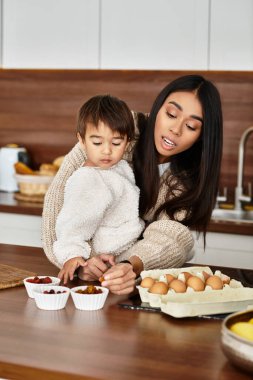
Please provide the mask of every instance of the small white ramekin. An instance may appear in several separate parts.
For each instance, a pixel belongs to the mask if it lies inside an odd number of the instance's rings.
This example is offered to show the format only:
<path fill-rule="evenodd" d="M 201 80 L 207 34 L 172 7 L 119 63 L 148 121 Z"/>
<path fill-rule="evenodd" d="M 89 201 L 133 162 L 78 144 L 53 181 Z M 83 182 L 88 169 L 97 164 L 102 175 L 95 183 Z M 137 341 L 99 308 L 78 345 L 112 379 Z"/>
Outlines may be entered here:
<path fill-rule="evenodd" d="M 109 292 L 107 288 L 99 286 L 96 286 L 97 289 L 101 289 L 103 293 L 95 294 L 86 294 L 76 293 L 76 291 L 80 290 L 84 290 L 88 287 L 86 286 L 79 286 L 71 289 L 71 294 L 75 307 L 80 310 L 97 310 L 102 309 L 104 305 Z"/>
<path fill-rule="evenodd" d="M 46 310 L 59 310 L 64 308 L 65 307 L 70 294 L 70 289 L 66 287 L 62 286 L 49 286 L 40 285 L 40 286 L 33 290 L 34 297 L 36 305 L 39 309 Z M 44 294 L 44 290 L 50 291 L 52 288 L 55 292 L 59 291 L 63 292 L 64 290 L 64 293 L 54 294 Z"/>
<path fill-rule="evenodd" d="M 37 284 L 28 282 L 27 280 L 32 279 L 36 276 L 31 276 L 33 277 L 28 277 L 23 280 L 25 287 L 29 297 L 31 298 L 35 298 L 34 297 L 33 291 L 37 288 L 43 286 L 52 286 L 59 285 L 60 281 L 60 279 L 56 277 L 48 276 L 38 276 L 36 277 L 42 278 L 49 277 L 52 281 L 51 283 L 47 284 Z"/>

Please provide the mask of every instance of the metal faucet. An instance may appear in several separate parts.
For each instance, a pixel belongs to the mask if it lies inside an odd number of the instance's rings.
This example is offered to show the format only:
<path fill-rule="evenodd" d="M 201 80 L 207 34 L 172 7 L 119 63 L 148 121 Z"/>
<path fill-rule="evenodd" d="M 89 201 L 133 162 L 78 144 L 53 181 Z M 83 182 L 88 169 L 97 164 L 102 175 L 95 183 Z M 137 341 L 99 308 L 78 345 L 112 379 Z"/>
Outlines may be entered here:
<path fill-rule="evenodd" d="M 243 133 L 240 140 L 239 146 L 238 159 L 237 186 L 235 190 L 235 207 L 236 211 L 241 209 L 241 205 L 240 201 L 244 201 L 249 202 L 251 201 L 251 196 L 247 196 L 243 194 L 243 177 L 244 157 L 244 153 L 246 142 L 250 134 L 253 133 L 253 126 L 251 126 L 243 132 Z"/>
<path fill-rule="evenodd" d="M 219 208 L 219 202 L 226 202 L 227 200 L 227 187 L 224 187 L 224 191 L 223 195 L 219 195 L 221 194 L 219 192 L 216 198 L 216 201 L 215 208 Z"/>

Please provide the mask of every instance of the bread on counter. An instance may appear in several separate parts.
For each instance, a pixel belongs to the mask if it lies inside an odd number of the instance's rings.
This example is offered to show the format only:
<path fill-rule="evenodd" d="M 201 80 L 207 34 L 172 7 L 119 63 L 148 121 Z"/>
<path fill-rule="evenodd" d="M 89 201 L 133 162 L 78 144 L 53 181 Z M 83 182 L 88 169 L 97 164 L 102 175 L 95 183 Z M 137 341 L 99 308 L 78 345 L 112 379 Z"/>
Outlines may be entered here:
<path fill-rule="evenodd" d="M 41 175 L 50 176 L 54 176 L 58 170 L 59 168 L 59 167 L 53 164 L 43 163 L 45 164 L 41 164 L 40 167 L 38 174 Z"/>

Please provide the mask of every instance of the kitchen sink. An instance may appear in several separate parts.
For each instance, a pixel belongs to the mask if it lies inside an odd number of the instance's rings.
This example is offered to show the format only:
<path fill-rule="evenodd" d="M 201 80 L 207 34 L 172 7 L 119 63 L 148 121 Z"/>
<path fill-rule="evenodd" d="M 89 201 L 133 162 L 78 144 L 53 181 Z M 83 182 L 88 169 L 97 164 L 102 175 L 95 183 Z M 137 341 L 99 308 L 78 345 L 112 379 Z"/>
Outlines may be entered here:
<path fill-rule="evenodd" d="M 242 222 L 253 223 L 253 211 L 237 210 L 236 210 L 215 209 L 214 209 L 212 213 L 212 219 L 215 220 L 234 221 L 238 221 Z"/>

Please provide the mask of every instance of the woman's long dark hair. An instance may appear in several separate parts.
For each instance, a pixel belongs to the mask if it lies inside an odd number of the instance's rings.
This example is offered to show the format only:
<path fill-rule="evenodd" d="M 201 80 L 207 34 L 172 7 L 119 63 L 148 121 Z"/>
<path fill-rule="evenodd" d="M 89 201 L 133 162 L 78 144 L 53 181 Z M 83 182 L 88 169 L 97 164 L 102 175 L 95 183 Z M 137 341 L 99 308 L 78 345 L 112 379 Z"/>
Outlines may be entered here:
<path fill-rule="evenodd" d="M 177 211 L 185 210 L 185 217 L 182 221 L 183 225 L 193 228 L 198 232 L 203 232 L 205 237 L 206 231 L 217 196 L 222 152 L 223 134 L 222 129 L 222 113 L 220 97 L 218 90 L 211 82 L 198 75 L 188 75 L 179 78 L 167 85 L 156 98 L 148 118 L 141 115 L 138 121 L 140 132 L 140 136 L 133 153 L 133 164 L 137 186 L 140 188 L 140 214 L 143 218 L 145 214 L 156 205 L 160 187 L 160 180 L 158 168 L 158 155 L 154 141 L 154 131 L 157 114 L 167 98 L 172 92 L 186 91 L 195 93 L 202 106 L 203 120 L 201 136 L 193 146 L 187 150 L 171 157 L 171 163 L 170 168 L 172 176 L 167 177 L 167 194 L 165 202 L 155 211 L 154 220 L 156 220 L 160 213 L 166 212 L 170 219 L 175 220 Z"/>

